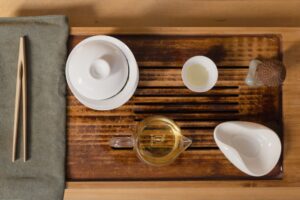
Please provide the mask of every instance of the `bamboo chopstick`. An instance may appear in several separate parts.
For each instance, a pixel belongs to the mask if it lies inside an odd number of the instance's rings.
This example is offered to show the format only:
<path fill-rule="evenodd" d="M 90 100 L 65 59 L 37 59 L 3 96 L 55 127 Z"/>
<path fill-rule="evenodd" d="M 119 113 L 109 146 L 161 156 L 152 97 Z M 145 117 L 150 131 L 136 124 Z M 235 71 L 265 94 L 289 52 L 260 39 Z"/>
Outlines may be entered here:
<path fill-rule="evenodd" d="M 24 37 L 20 37 L 19 48 L 19 54 L 17 70 L 16 90 L 15 103 L 14 121 L 13 126 L 13 142 L 12 157 L 12 161 L 13 163 L 16 159 L 16 154 L 18 131 L 18 125 L 19 113 L 20 101 L 21 91 L 22 93 L 22 115 L 23 121 L 22 125 L 23 141 L 23 161 L 26 162 L 27 158 L 27 87 L 26 70 L 25 41 L 25 37 L 23 36 Z"/>

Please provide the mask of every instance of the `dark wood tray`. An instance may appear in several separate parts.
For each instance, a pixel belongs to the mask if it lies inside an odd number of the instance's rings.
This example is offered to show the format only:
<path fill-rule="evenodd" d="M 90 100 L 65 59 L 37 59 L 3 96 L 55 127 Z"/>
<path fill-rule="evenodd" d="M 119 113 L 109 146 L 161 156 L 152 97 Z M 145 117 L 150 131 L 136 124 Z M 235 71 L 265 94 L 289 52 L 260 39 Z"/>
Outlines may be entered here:
<path fill-rule="evenodd" d="M 67 157 L 67 179 L 72 181 L 87 180 L 161 180 L 174 179 L 178 180 L 195 179 L 279 179 L 283 176 L 282 157 L 272 172 L 263 177 L 253 178 L 239 171 L 228 161 L 217 147 L 213 139 L 213 130 L 215 126 L 224 121 L 237 120 L 246 120 L 261 123 L 271 128 L 283 139 L 281 88 L 249 88 L 243 83 L 247 73 L 249 61 L 255 57 L 281 59 L 281 38 L 277 35 L 129 35 L 113 35 L 123 41 L 130 47 L 137 59 L 140 71 L 140 80 L 138 88 L 134 96 L 127 104 L 113 111 L 94 111 L 85 107 L 78 102 L 68 90 L 68 125 L 67 140 L 68 144 Z M 109 148 L 109 140 L 114 136 L 129 136 L 135 129 L 137 122 L 148 116 L 157 114 L 166 116 L 175 120 L 182 129 L 183 134 L 193 139 L 193 145 L 172 164 L 164 167 L 153 167 L 140 162 L 131 149 L 119 150 Z M 217 64 L 219 72 L 219 79 L 216 85 L 211 91 L 204 93 L 194 93 L 185 88 L 181 80 L 181 67 L 186 60 L 195 55 L 205 55 L 213 59 Z M 70 35 L 69 51 L 79 42 L 90 35 L 82 36 Z"/>

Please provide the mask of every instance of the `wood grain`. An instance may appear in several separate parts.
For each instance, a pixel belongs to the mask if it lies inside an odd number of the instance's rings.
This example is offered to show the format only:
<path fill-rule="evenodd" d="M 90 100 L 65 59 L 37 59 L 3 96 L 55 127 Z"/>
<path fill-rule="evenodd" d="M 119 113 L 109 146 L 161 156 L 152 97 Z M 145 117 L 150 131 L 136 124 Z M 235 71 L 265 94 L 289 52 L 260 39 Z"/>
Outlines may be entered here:
<path fill-rule="evenodd" d="M 207 199 L 222 200 L 227 197 L 233 200 L 237 200 L 241 199 L 246 200 L 281 200 L 283 199 L 288 200 L 292 200 L 299 199 L 299 192 L 298 188 L 294 187 L 272 188 L 265 187 L 259 188 L 252 188 L 248 187 L 240 188 L 216 188 L 190 187 L 190 188 L 182 186 L 175 187 L 165 186 L 167 187 L 158 188 L 153 182 L 151 187 L 143 184 L 139 187 L 128 187 L 124 188 L 118 187 L 107 187 L 110 183 L 106 183 L 103 187 L 96 189 L 89 188 L 79 189 L 74 188 L 66 190 L 65 197 L 66 200 L 81 200 L 82 198 L 90 200 L 98 200 L 100 197 L 107 200 L 117 199 L 132 200 L 158 199 L 171 200 L 177 199 L 196 200 L 200 198 Z M 184 182 L 181 184 L 184 185 Z"/>
<path fill-rule="evenodd" d="M 192 199 L 206 198 L 215 199 L 227 198 L 234 199 L 283 199 L 300 199 L 300 157 L 298 156 L 300 152 L 300 139 L 299 135 L 300 127 L 300 105 L 299 101 L 300 95 L 299 91 L 300 89 L 298 82 L 300 78 L 300 62 L 299 58 L 300 36 L 300 28 L 293 28 L 275 27 L 271 28 L 259 27 L 250 28 L 216 27 L 204 27 L 198 28 L 178 27 L 174 28 L 166 27 L 147 27 L 129 28 L 113 27 L 91 28 L 72 28 L 71 33 L 76 35 L 111 34 L 117 33 L 122 34 L 169 34 L 173 35 L 218 34 L 240 34 L 244 35 L 253 34 L 281 34 L 283 43 L 282 47 L 284 54 L 283 58 L 287 68 L 287 77 L 283 89 L 283 108 L 285 133 L 284 154 L 284 164 L 285 174 L 282 180 L 255 180 L 233 181 L 174 181 L 128 182 L 124 181 L 120 182 L 94 182 L 90 181 L 78 182 L 67 182 L 66 199 L 74 199 L 78 198 L 93 199 L 98 199 L 104 197 L 115 199 L 124 198 L 133 199 L 137 197 L 140 199 L 149 199 L 167 197 L 163 195 L 166 191 L 173 194 L 172 199 L 180 199 L 188 197 Z M 156 197 L 152 195 L 145 195 L 145 188 L 149 189 L 151 193 L 155 192 Z M 124 191 L 131 191 L 125 195 Z M 213 194 L 205 191 L 212 191 Z"/>
<path fill-rule="evenodd" d="M 0 17 L 15 16 L 52 15 L 63 14 L 68 16 L 71 26 L 97 27 L 116 26 L 122 27 L 135 26 L 192 26 L 196 27 L 201 26 L 209 27 L 222 26 L 268 26 L 300 26 L 300 17 L 299 12 L 300 2 L 296 0 L 287 0 L 283 1 L 277 0 L 253 0 L 249 1 L 233 0 L 171 0 L 142 0 L 144 1 L 136 0 L 89 0 L 85 1 L 79 0 L 62 0 L 58 1 L 48 0 L 13 0 L 15 1 L 0 0 Z"/>
<path fill-rule="evenodd" d="M 280 39 L 279 35 L 199 35 L 187 36 L 165 35 L 113 35 L 125 42 L 132 50 L 137 60 L 140 70 L 140 80 L 138 88 L 134 96 L 127 104 L 113 111 L 93 111 L 80 104 L 72 95 L 69 90 L 68 97 L 68 165 L 67 176 L 69 180 L 116 180 L 175 179 L 248 179 L 252 178 L 237 170 L 223 155 L 218 149 L 212 137 L 214 127 L 223 121 L 236 120 L 245 120 L 263 123 L 274 129 L 282 139 L 281 88 L 259 88 L 255 89 L 247 87 L 244 83 L 247 72 L 248 63 L 253 58 L 264 58 L 281 59 Z M 109 140 L 114 136 L 128 136 L 132 134 L 137 123 L 141 120 L 152 115 L 163 115 L 175 120 L 182 130 L 184 134 L 193 140 L 192 146 L 177 159 L 173 165 L 157 168 L 148 166 L 140 161 L 132 150 L 117 150 L 109 148 Z M 183 84 L 181 78 L 181 67 L 185 60 L 194 55 L 206 55 L 216 61 L 219 69 L 219 78 L 215 87 L 207 93 L 195 93 L 188 90 Z M 274 170 L 262 179 L 282 178 L 282 159 Z M 70 49 L 87 36 L 75 36 L 70 37 Z"/>

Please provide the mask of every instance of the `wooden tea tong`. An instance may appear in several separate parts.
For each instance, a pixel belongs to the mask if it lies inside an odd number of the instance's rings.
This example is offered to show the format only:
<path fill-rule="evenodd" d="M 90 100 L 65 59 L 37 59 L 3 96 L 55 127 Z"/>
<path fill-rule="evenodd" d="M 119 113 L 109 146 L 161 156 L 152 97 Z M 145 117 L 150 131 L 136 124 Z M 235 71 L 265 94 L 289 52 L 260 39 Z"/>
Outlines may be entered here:
<path fill-rule="evenodd" d="M 22 122 L 23 144 L 23 161 L 26 162 L 27 156 L 27 102 L 27 91 L 26 84 L 27 86 L 26 73 L 26 54 L 25 41 L 25 37 L 23 36 L 24 37 L 20 37 L 19 48 L 19 55 L 17 69 L 16 91 L 15 102 L 14 122 L 13 127 L 13 142 L 12 157 L 12 161 L 13 163 L 16 159 L 16 151 L 18 132 L 19 109 L 20 105 L 20 101 L 21 91 L 22 93 L 22 116 L 23 120 Z"/>

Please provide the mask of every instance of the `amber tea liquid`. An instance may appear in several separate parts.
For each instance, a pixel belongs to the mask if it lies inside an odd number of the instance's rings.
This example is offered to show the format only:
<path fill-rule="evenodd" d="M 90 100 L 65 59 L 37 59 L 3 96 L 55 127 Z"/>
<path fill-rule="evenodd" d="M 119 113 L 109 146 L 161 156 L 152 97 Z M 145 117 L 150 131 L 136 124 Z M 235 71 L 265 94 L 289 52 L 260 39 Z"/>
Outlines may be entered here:
<path fill-rule="evenodd" d="M 163 117 L 153 117 L 143 121 L 138 127 L 138 132 L 136 148 L 138 153 L 141 158 L 147 162 L 151 163 L 155 163 L 157 166 L 161 163 L 166 163 L 170 160 L 175 159 L 182 150 L 183 147 L 182 142 L 182 138 L 181 131 L 172 120 L 167 119 Z"/>

